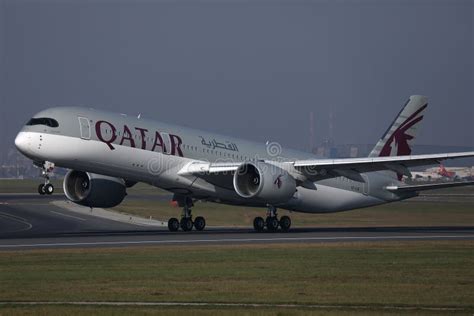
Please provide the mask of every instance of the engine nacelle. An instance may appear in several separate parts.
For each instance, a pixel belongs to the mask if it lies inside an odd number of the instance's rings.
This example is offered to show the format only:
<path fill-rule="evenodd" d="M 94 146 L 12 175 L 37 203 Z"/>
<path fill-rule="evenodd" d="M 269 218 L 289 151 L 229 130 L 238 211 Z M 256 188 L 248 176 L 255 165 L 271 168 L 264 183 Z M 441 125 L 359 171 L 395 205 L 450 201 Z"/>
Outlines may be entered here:
<path fill-rule="evenodd" d="M 266 163 L 243 163 L 236 171 L 234 175 L 233 182 L 234 188 L 238 195 L 245 198 L 256 198 L 270 204 L 286 203 L 294 194 L 296 190 L 296 180 L 286 171 L 277 166 Z"/>
<path fill-rule="evenodd" d="M 74 170 L 70 170 L 66 175 L 64 179 L 63 186 L 64 192 L 67 198 L 71 201 L 78 204 L 90 207 L 99 207 L 103 208 L 114 207 L 121 203 L 126 195 L 126 188 L 125 181 L 122 179 Z"/>

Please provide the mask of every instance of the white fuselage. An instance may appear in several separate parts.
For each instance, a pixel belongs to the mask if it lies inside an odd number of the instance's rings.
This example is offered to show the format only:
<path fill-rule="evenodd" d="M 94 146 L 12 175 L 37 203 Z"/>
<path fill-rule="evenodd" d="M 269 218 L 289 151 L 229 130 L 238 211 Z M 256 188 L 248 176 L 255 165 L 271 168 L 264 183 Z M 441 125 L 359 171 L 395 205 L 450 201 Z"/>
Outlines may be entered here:
<path fill-rule="evenodd" d="M 80 108 L 66 108 L 49 109 L 39 113 L 34 117 L 54 117 L 60 124 L 56 128 L 32 126 L 25 126 L 16 139 L 16 145 L 23 154 L 35 161 L 50 161 L 61 167 L 126 179 L 135 182 L 144 182 L 175 193 L 216 202 L 241 205 L 267 206 L 261 202 L 241 197 L 227 184 L 219 184 L 194 175 L 182 175 L 178 172 L 190 163 L 198 161 L 219 162 L 238 162 L 268 160 L 291 161 L 295 159 L 315 158 L 311 154 L 283 149 L 276 144 L 261 144 L 167 124 L 112 113 Z M 334 212 L 369 206 L 394 201 L 402 198 L 382 189 L 384 185 L 396 183 L 396 179 L 385 172 L 364 173 L 365 182 L 357 182 L 341 176 L 316 182 L 314 188 L 298 187 L 293 197 L 287 202 L 277 206 L 289 210 L 314 213 Z"/>

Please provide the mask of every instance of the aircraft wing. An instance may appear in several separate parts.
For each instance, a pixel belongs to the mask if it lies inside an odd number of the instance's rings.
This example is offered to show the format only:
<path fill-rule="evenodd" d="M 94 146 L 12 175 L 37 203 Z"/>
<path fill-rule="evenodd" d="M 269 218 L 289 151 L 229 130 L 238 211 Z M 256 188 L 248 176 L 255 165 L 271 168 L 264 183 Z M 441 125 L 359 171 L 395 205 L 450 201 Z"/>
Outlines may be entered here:
<path fill-rule="evenodd" d="M 375 171 L 390 170 L 402 175 L 412 176 L 408 168 L 413 167 L 434 164 L 438 164 L 443 160 L 459 158 L 474 157 L 474 151 L 471 152 L 448 153 L 438 154 L 400 156 L 377 157 L 357 158 L 334 159 L 314 160 L 301 160 L 292 162 L 294 167 L 310 179 L 326 178 L 336 176 L 344 176 L 357 181 L 363 181 L 359 173 Z"/>
<path fill-rule="evenodd" d="M 461 182 L 438 183 L 434 184 L 413 185 L 393 186 L 389 186 L 385 188 L 389 191 L 396 192 L 411 192 L 416 191 L 414 192 L 420 191 L 438 189 L 452 187 L 474 185 L 474 181 L 463 181 Z"/>
<path fill-rule="evenodd" d="M 437 154 L 399 156 L 356 158 L 332 159 L 298 160 L 291 162 L 279 162 L 279 166 L 283 167 L 292 174 L 296 176 L 301 180 L 301 174 L 305 179 L 314 180 L 312 181 L 335 177 L 344 176 L 355 181 L 363 182 L 365 181 L 360 174 L 366 172 L 388 170 L 411 177 L 411 174 L 408 168 L 425 165 L 438 164 L 443 160 L 459 158 L 474 157 L 474 151 L 472 152 L 449 153 Z M 229 176 L 238 169 L 243 162 L 217 162 L 213 163 L 207 162 L 195 161 L 188 164 L 181 169 L 177 174 L 184 175 L 195 175 L 209 180 L 209 176 L 216 177 Z M 271 164 L 274 161 L 264 161 Z"/>

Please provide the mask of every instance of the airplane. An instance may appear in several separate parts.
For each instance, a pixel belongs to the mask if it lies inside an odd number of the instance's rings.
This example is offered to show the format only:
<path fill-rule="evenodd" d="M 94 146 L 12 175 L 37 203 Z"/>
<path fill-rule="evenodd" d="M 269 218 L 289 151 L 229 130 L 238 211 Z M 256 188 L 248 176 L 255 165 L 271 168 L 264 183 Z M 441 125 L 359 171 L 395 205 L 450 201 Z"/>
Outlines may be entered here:
<path fill-rule="evenodd" d="M 443 165 L 441 163 L 439 167 L 429 168 L 424 171 L 411 171 L 412 179 L 409 180 L 420 181 L 437 181 L 446 179 L 453 180 L 470 179 L 474 173 L 472 167 L 446 167 Z"/>
<path fill-rule="evenodd" d="M 278 217 L 278 208 L 295 212 L 320 213 L 339 212 L 403 200 L 417 196 L 420 191 L 448 187 L 472 185 L 474 181 L 416 185 L 405 185 L 401 180 L 403 176 L 411 176 L 409 167 L 437 164 L 444 160 L 474 156 L 474 151 L 468 152 L 412 155 L 412 142 L 428 105 L 426 97 L 415 95 L 410 97 L 398 115 L 377 143 L 367 158 L 319 159 L 311 153 L 285 149 L 275 142 L 259 143 L 133 116 L 80 107 L 61 107 L 49 108 L 34 115 L 16 136 L 15 143 L 18 150 L 43 170 L 44 182 L 37 187 L 40 194 L 52 194 L 54 189 L 47 176 L 54 166 L 70 169 L 63 180 L 63 187 L 66 198 L 82 206 L 108 208 L 120 204 L 126 196 L 126 190 L 140 181 L 173 193 L 173 200 L 182 210 L 181 219 L 173 217 L 168 220 L 168 230 L 173 231 L 203 230 L 207 224 L 203 216 L 192 217 L 192 208 L 195 201 L 202 200 L 226 204 L 266 208 L 266 218 L 259 216 L 254 219 L 253 226 L 256 231 L 289 231 L 291 224 L 290 216 Z"/>
<path fill-rule="evenodd" d="M 442 176 L 447 178 L 454 179 L 456 176 L 456 172 L 452 171 L 445 170 L 447 169 L 441 164 L 438 171 L 438 174 Z"/>
<path fill-rule="evenodd" d="M 472 177 L 473 173 L 473 168 L 465 167 L 445 167 L 445 166 L 441 164 L 438 169 L 434 168 L 430 168 L 426 170 L 429 171 L 435 172 L 441 177 L 447 178 L 450 179 L 463 179 L 467 178 Z"/>
<path fill-rule="evenodd" d="M 404 178 L 405 180 L 420 181 L 435 181 L 441 179 L 443 177 L 436 172 L 420 171 L 410 171 L 411 175 L 411 178 L 405 177 Z"/>

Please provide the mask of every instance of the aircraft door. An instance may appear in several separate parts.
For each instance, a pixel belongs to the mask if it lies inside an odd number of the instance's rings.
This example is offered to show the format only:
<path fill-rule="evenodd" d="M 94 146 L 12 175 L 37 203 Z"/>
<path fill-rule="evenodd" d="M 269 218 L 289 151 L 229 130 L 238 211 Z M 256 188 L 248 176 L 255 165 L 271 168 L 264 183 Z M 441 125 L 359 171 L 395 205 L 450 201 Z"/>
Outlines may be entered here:
<path fill-rule="evenodd" d="M 367 175 L 363 174 L 362 175 L 362 176 L 364 180 L 363 184 L 362 182 L 363 193 L 364 195 L 368 195 L 369 193 L 369 179 Z"/>
<path fill-rule="evenodd" d="M 91 133 L 89 119 L 84 117 L 78 117 L 80 129 L 80 134 L 82 139 L 89 140 L 91 136 Z"/>

